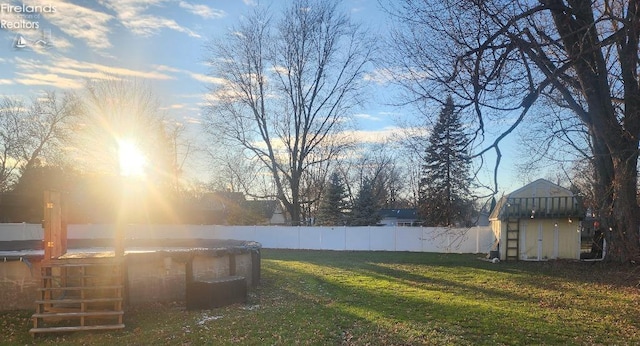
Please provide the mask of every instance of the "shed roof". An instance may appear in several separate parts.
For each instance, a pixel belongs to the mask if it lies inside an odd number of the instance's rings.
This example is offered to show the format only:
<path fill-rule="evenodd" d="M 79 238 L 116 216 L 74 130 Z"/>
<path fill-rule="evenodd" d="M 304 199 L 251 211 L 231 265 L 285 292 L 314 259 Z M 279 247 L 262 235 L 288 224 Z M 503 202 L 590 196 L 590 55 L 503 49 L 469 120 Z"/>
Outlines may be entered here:
<path fill-rule="evenodd" d="M 569 190 L 544 179 L 539 179 L 518 189 L 504 196 L 500 199 L 491 213 L 489 220 L 504 220 L 511 217 L 514 218 L 550 218 L 565 217 L 582 218 L 584 214 L 574 194 Z"/>
<path fill-rule="evenodd" d="M 545 179 L 538 179 L 510 193 L 509 197 L 517 198 L 540 197 L 574 197 L 573 193 L 569 190 L 559 185 L 553 183 Z"/>

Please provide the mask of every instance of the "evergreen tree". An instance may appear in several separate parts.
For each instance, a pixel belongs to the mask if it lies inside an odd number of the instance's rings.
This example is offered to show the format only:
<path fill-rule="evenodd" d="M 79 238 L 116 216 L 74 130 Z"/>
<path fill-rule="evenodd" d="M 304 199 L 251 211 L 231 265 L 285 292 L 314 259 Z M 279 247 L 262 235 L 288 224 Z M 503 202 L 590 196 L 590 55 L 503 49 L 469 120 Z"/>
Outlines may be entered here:
<path fill-rule="evenodd" d="M 346 207 L 345 198 L 346 197 L 345 188 L 338 174 L 334 172 L 331 176 L 329 182 L 326 187 L 319 207 L 317 224 L 329 226 L 338 225 L 343 225 L 345 220 L 345 211 Z"/>
<path fill-rule="evenodd" d="M 470 191 L 471 178 L 470 173 L 470 158 L 468 152 L 468 146 L 470 142 L 462 128 L 459 115 L 456 110 L 452 99 L 449 95 L 430 136 L 421 177 L 419 189 L 419 213 L 427 226 L 449 226 L 462 221 L 466 221 L 471 210 Z"/>
<path fill-rule="evenodd" d="M 378 212 L 379 208 L 375 194 L 375 187 L 373 182 L 368 179 L 364 179 L 354 203 L 352 211 L 350 224 L 354 226 L 359 226 L 376 225 L 380 219 Z"/>

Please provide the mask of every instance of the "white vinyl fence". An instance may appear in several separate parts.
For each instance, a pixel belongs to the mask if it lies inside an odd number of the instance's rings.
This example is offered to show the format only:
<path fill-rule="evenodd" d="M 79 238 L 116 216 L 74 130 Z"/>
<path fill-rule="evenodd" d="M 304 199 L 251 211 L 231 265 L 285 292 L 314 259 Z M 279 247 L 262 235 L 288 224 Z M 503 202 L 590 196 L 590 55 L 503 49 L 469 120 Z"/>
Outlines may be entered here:
<path fill-rule="evenodd" d="M 488 253 L 495 239 L 490 227 L 479 227 L 455 229 L 424 227 L 303 227 L 281 226 L 229 226 L 207 225 L 141 225 L 133 224 L 127 226 L 125 233 L 127 239 L 230 239 L 260 242 L 263 248 L 291 249 L 342 250 L 371 251 L 401 251 L 455 253 Z M 0 241 L 39 240 L 43 239 L 43 231 L 40 224 L 0 224 Z M 111 224 L 68 224 L 68 239 L 106 239 L 113 238 L 115 226 Z"/>

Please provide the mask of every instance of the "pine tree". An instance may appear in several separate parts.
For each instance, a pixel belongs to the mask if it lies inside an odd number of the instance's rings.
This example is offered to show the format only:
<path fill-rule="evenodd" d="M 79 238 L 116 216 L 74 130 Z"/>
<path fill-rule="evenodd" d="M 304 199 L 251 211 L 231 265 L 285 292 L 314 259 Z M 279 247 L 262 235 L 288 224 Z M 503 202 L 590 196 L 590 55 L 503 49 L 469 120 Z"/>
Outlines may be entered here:
<path fill-rule="evenodd" d="M 468 152 L 469 139 L 465 133 L 461 124 L 459 114 L 455 109 L 453 99 L 449 96 L 439 115 L 438 121 L 432 131 L 426 152 L 419 189 L 419 212 L 426 225 L 433 226 L 449 226 L 466 219 L 471 211 L 470 192 L 471 179 L 470 174 L 470 158 Z"/>
<path fill-rule="evenodd" d="M 374 189 L 374 183 L 368 179 L 364 179 L 354 203 L 351 218 L 350 224 L 354 226 L 359 226 L 376 225 L 380 221 L 380 217 L 378 213 L 379 207 Z"/>
<path fill-rule="evenodd" d="M 331 176 L 328 184 L 327 185 L 319 206 L 317 224 L 329 226 L 338 225 L 343 225 L 346 218 L 345 214 L 346 204 L 345 199 L 346 197 L 345 188 L 338 174 L 334 172 Z"/>

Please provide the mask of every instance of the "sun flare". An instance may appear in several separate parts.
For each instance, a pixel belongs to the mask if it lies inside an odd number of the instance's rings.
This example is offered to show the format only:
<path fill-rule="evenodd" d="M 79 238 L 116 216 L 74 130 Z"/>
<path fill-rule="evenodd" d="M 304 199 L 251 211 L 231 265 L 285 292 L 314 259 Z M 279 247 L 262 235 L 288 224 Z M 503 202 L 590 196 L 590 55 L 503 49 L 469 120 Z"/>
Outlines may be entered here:
<path fill-rule="evenodd" d="M 132 141 L 124 140 L 120 140 L 118 143 L 118 149 L 120 174 L 124 176 L 133 176 L 140 177 L 145 175 L 146 158 L 140 149 Z"/>

